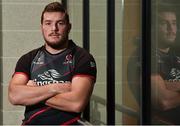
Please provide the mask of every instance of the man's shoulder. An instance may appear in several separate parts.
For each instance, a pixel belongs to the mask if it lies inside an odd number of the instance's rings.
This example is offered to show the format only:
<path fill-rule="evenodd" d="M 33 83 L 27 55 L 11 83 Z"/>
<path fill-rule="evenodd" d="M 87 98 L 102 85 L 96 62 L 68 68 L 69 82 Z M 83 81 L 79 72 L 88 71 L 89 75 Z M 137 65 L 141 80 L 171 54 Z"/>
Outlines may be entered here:
<path fill-rule="evenodd" d="M 84 57 L 85 58 L 86 57 L 88 59 L 94 59 L 93 55 L 88 51 L 85 49 L 79 46 L 78 45 L 76 49 L 77 49 L 76 55 L 79 57 Z"/>
<path fill-rule="evenodd" d="M 34 55 L 35 54 L 42 49 L 43 49 L 43 46 L 39 47 L 35 49 L 29 51 L 22 56 L 29 55 Z"/>
<path fill-rule="evenodd" d="M 91 53 L 86 50 L 85 48 L 81 47 L 78 45 L 76 45 L 71 39 L 71 44 L 72 42 L 71 47 L 73 47 L 75 50 L 75 54 L 77 54 L 77 56 L 82 56 L 93 57 Z"/>
<path fill-rule="evenodd" d="M 35 57 L 38 52 L 39 51 L 43 49 L 43 46 L 39 47 L 35 49 L 29 51 L 20 57 L 20 59 L 25 59 L 23 58 L 27 59 L 30 59 L 34 57 Z"/>

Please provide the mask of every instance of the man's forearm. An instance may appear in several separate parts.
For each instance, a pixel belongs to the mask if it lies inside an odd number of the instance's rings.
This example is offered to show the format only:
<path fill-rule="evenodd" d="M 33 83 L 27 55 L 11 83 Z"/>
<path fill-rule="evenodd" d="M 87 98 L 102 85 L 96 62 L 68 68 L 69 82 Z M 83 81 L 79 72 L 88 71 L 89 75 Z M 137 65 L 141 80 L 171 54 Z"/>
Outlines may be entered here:
<path fill-rule="evenodd" d="M 88 77 L 79 77 L 77 76 L 72 79 L 71 87 L 71 91 L 69 92 L 56 95 L 46 100 L 45 104 L 51 107 L 62 110 L 66 111 L 75 112 L 82 112 L 84 109 L 89 100 L 93 90 L 94 84 L 94 80 Z"/>
<path fill-rule="evenodd" d="M 83 111 L 84 108 L 86 104 L 86 102 L 82 102 L 82 100 L 81 100 L 77 97 L 81 97 L 82 96 L 77 96 L 75 93 L 71 92 L 66 92 L 68 93 L 59 94 L 50 98 L 46 100 L 45 104 L 51 107 L 62 110 L 72 112 L 79 112 Z M 86 97 L 86 100 L 83 101 L 88 101 L 88 99 L 90 98 Z"/>
<path fill-rule="evenodd" d="M 169 81 L 165 81 L 166 88 L 169 90 L 176 91 L 180 91 L 180 81 L 174 81 L 176 82 Z"/>
<path fill-rule="evenodd" d="M 44 100 L 55 95 L 56 93 L 55 91 L 48 88 L 48 86 L 40 87 L 35 87 L 23 85 L 15 85 L 17 86 L 10 87 L 10 89 L 9 98 L 12 104 L 19 105 L 32 105 Z"/>
<path fill-rule="evenodd" d="M 17 85 L 11 86 L 9 90 L 10 90 L 9 96 L 11 100 L 10 100 L 13 104 L 20 105 L 32 105 L 40 102 L 51 97 L 60 93 L 66 92 L 70 90 L 70 88 L 69 84 L 49 84 L 51 85 L 40 86 L 24 85 Z"/>
<path fill-rule="evenodd" d="M 162 77 L 159 75 L 152 75 L 151 78 L 151 88 L 152 94 L 151 92 L 152 103 L 155 108 L 159 109 L 164 111 L 165 110 L 171 109 L 176 107 L 180 105 L 180 93 L 176 91 L 169 90 L 167 87 L 168 82 L 167 84 L 166 82 L 168 81 L 164 81 Z"/>

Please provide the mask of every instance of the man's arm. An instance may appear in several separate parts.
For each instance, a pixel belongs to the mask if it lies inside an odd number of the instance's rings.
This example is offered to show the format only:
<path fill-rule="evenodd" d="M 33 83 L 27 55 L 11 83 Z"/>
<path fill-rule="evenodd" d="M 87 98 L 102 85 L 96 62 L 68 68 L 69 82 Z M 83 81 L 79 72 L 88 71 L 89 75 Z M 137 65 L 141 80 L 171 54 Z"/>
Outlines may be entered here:
<path fill-rule="evenodd" d="M 54 108 L 66 111 L 73 112 L 82 112 L 84 109 L 90 98 L 92 91 L 93 91 L 94 83 L 93 79 L 89 77 L 84 77 L 76 76 L 72 78 L 71 90 L 72 91 L 60 94 L 59 94 L 51 98 L 46 101 L 46 105 L 50 106 Z"/>
<path fill-rule="evenodd" d="M 152 76 L 151 74 L 151 89 L 152 103 L 155 107 L 156 108 L 162 110 L 167 110 L 173 108 L 174 108 L 180 105 L 180 93 L 175 91 L 169 90 L 166 86 L 165 82 L 161 76 L 157 74 L 153 74 Z"/>
<path fill-rule="evenodd" d="M 9 99 L 12 104 L 17 105 L 32 105 L 44 100 L 53 96 L 59 93 L 65 92 L 70 90 L 70 84 L 53 84 L 42 86 L 32 86 L 33 84 L 33 82 L 27 82 L 29 81 L 27 77 L 25 75 L 21 74 L 15 74 L 10 82 L 8 90 Z"/>
<path fill-rule="evenodd" d="M 169 81 L 165 81 L 165 82 L 167 89 L 174 91 L 180 91 L 180 81 L 175 81 L 173 82 Z"/>

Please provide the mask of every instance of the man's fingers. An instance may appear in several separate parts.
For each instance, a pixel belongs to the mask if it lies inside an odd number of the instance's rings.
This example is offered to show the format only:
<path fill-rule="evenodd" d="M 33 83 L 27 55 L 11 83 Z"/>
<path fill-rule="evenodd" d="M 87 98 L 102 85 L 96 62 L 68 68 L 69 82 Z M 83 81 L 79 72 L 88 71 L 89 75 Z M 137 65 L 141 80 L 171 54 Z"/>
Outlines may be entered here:
<path fill-rule="evenodd" d="M 29 80 L 27 84 L 29 86 L 36 86 L 36 84 L 33 80 Z"/>

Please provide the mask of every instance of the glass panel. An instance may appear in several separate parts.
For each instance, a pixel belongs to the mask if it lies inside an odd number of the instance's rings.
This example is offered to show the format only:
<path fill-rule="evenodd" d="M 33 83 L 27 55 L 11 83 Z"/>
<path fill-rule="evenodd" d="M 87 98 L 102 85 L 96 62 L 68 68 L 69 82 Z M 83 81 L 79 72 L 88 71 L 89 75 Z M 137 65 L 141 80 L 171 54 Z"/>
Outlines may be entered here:
<path fill-rule="evenodd" d="M 0 125 L 2 125 L 2 120 L 3 122 L 2 118 L 3 120 L 2 114 L 3 116 L 3 105 L 2 107 L 3 101 L 2 103 L 3 100 L 2 95 L 3 95 L 2 91 L 3 93 L 2 86 L 3 83 L 2 78 L 2 30 L 0 33 L 0 48 L 1 46 L 0 51 L 0 93 L 1 91 L 0 96 L 1 96 L 0 99 Z M 2 17 L 2 4 L 0 4 L 0 17 Z M 0 20 L 0 25 L 1 23 L 2 24 L 2 20 Z M 0 27 L 0 29 L 2 29 L 2 25 Z"/>
<path fill-rule="evenodd" d="M 152 108 L 152 124 L 180 124 L 180 91 L 180 72 L 179 37 L 179 31 L 178 27 L 179 23 L 178 21 L 179 17 L 180 0 L 155 0 L 153 1 L 152 2 L 152 54 L 152 63 L 151 86 Z"/>
<path fill-rule="evenodd" d="M 95 125 L 106 124 L 107 117 L 106 106 L 106 59 L 107 61 L 106 54 L 106 33 L 107 35 L 106 30 L 107 20 L 106 22 L 107 14 L 106 16 L 107 7 L 106 0 L 89 0 L 90 4 L 90 51 L 94 56 L 96 60 L 97 66 L 97 79 L 92 96 L 91 101 L 90 107 L 91 107 L 90 119 L 91 123 Z"/>
<path fill-rule="evenodd" d="M 122 78 L 122 60 L 122 54 L 123 36 L 123 27 L 124 5 L 124 0 L 115 0 L 115 101 L 116 105 L 115 110 L 115 124 L 123 124 L 122 117 L 123 114 L 121 110 L 123 97 L 122 96 L 123 85 Z"/>
<path fill-rule="evenodd" d="M 77 45 L 81 46 L 81 48 L 83 44 L 82 42 L 83 38 L 82 40 L 83 36 L 82 31 L 83 18 L 82 16 L 83 12 L 82 14 L 83 10 L 82 12 L 83 7 L 82 0 L 77 0 L 73 1 L 69 0 L 67 2 L 67 7 L 69 14 L 70 19 L 72 26 L 72 28 L 70 34 L 70 39 L 74 39 L 72 40 L 75 41 Z"/>
<path fill-rule="evenodd" d="M 141 76 L 141 67 L 142 69 L 141 62 L 141 40 L 140 42 L 141 34 L 141 0 L 125 0 L 124 3 L 124 9 L 123 30 L 123 43 L 122 47 L 123 53 L 122 57 L 123 59 L 123 69 L 122 67 L 123 72 L 122 76 L 123 80 L 122 89 L 123 87 L 123 94 L 122 103 L 124 112 L 123 113 L 123 124 L 128 124 L 126 125 L 135 124 L 139 124 L 140 119 L 139 118 L 139 107 L 141 98 L 140 94 Z"/>

